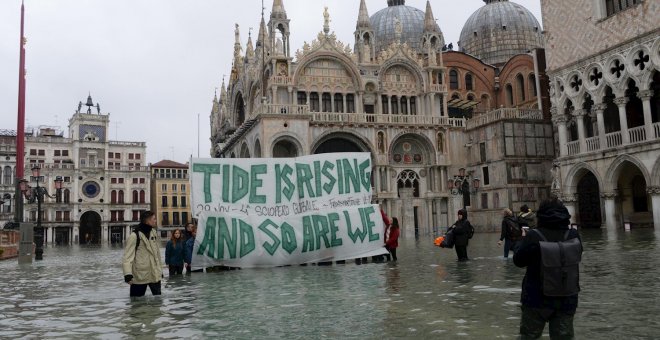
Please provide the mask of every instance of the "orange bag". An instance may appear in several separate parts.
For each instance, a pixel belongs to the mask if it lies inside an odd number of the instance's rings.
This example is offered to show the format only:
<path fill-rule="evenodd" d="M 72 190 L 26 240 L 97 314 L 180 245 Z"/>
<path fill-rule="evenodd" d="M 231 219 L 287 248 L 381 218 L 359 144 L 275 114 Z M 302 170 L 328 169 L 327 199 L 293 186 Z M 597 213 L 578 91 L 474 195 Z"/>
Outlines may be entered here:
<path fill-rule="evenodd" d="M 439 236 L 441 237 L 436 238 L 434 242 L 435 246 L 441 246 L 441 243 L 444 241 L 445 237 L 443 236 Z"/>

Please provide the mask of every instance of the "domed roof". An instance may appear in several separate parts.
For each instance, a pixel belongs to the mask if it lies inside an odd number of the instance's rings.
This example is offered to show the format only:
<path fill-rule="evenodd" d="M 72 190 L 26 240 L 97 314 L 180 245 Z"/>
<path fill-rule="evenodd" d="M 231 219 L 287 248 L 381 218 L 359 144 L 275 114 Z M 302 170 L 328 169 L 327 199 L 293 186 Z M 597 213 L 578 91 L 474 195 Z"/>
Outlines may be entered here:
<path fill-rule="evenodd" d="M 419 9 L 405 5 L 405 0 L 388 0 L 388 7 L 377 12 L 370 17 L 370 22 L 375 34 L 376 51 L 380 51 L 387 48 L 392 43 L 396 41 L 396 36 L 395 25 L 397 19 L 401 22 L 401 43 L 406 43 L 412 48 L 419 51 L 421 48 L 421 43 L 424 31 L 425 17 L 425 13 Z M 437 26 L 437 33 L 441 29 Z"/>
<path fill-rule="evenodd" d="M 486 63 L 495 65 L 505 63 L 513 56 L 544 45 L 541 30 L 540 24 L 531 12 L 521 5 L 505 0 L 485 0 L 486 4 L 471 15 L 466 22 L 461 32 L 459 44 L 461 51 L 471 54 Z"/>

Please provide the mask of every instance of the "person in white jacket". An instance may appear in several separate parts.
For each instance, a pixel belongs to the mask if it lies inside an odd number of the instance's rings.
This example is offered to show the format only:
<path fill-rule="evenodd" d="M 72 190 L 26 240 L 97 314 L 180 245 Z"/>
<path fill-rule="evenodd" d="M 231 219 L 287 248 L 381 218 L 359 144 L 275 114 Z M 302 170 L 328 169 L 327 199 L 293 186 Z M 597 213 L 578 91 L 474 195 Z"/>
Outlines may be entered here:
<path fill-rule="evenodd" d="M 141 214 L 139 226 L 132 232 L 127 241 L 122 261 L 123 272 L 125 282 L 130 285 L 130 297 L 144 296 L 148 285 L 153 295 L 161 295 L 162 263 L 160 252 L 160 240 L 156 230 L 157 226 L 156 215 L 150 211 L 146 211 Z"/>

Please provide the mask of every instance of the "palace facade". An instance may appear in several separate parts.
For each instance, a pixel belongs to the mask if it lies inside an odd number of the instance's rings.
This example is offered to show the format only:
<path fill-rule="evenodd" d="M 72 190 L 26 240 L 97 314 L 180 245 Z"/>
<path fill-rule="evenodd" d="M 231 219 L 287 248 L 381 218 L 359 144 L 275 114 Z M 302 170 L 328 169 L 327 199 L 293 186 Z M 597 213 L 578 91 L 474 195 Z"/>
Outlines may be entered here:
<path fill-rule="evenodd" d="M 554 170 L 556 174 L 552 188 L 570 208 L 574 223 L 583 226 L 606 227 L 612 237 L 621 228 L 655 227 L 660 231 L 660 2 L 636 0 L 621 1 L 601 0 L 576 1 L 564 0 L 542 1 L 548 51 L 548 71 L 552 104 L 552 118 L 558 133 L 560 147 Z"/>

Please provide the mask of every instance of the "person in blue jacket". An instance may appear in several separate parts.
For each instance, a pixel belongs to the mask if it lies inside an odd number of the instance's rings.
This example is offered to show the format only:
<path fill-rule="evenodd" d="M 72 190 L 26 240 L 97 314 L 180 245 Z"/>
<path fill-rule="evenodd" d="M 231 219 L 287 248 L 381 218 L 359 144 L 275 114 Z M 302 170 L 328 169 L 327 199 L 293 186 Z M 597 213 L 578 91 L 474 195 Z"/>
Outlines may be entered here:
<path fill-rule="evenodd" d="M 165 252 L 165 262 L 169 269 L 169 275 L 171 276 L 179 274 L 182 274 L 183 270 L 184 262 L 185 250 L 184 245 L 184 241 L 182 237 L 182 233 L 180 229 L 176 229 L 172 234 L 171 239 L 167 242 Z"/>
<path fill-rule="evenodd" d="M 185 260 L 184 258 L 187 273 L 196 272 L 201 272 L 202 270 L 201 269 L 197 270 L 192 270 L 192 257 L 195 239 L 196 239 L 197 226 L 193 224 L 190 228 L 191 236 L 186 242 L 185 251 Z"/>

